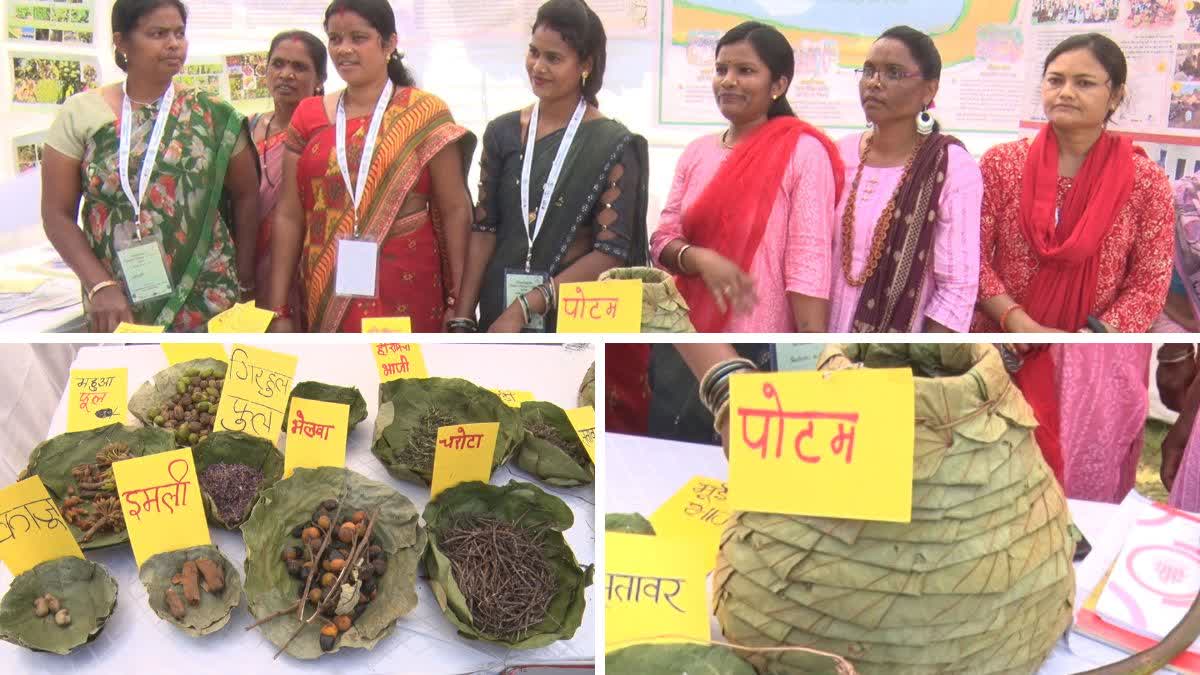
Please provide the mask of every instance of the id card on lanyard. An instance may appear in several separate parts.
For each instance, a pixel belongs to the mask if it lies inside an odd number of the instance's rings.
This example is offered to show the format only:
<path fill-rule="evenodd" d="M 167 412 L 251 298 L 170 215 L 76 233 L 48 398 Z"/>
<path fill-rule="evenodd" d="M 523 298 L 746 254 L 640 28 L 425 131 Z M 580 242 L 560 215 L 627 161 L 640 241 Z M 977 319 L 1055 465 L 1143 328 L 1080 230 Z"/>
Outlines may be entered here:
<path fill-rule="evenodd" d="M 118 264 L 129 298 L 134 305 L 170 295 L 173 289 L 166 263 L 166 258 L 161 236 L 156 233 L 142 234 L 141 212 L 150 179 L 156 164 L 175 95 L 173 84 L 169 85 L 159 102 L 159 107 L 139 173 L 138 192 L 134 192 L 129 177 L 133 114 L 126 83 L 123 87 L 122 111 L 119 140 L 118 170 L 122 189 L 133 208 L 132 236 L 125 238 L 114 231 L 114 246 Z"/>
<path fill-rule="evenodd" d="M 393 95 L 394 85 L 389 79 L 378 100 L 368 127 L 355 183 L 351 182 L 347 154 L 345 92 L 339 98 L 336 112 L 335 129 L 336 137 L 335 142 L 338 165 L 352 203 L 353 215 L 353 231 L 350 237 L 338 236 L 335 269 L 335 295 L 347 297 L 373 298 L 378 296 L 378 280 L 379 242 L 361 239 L 359 212 L 384 113 Z"/>
<path fill-rule="evenodd" d="M 539 120 L 539 102 L 533 105 L 530 117 L 522 163 L 520 186 L 521 207 L 524 221 L 524 229 L 527 240 L 527 251 L 524 269 L 505 269 L 505 304 L 510 307 L 517 297 L 525 294 L 551 279 L 548 271 L 532 270 L 532 259 L 534 243 L 542 227 L 566 158 L 587 110 L 587 103 L 581 97 L 570 120 L 556 153 L 543 188 L 541 200 L 536 212 L 530 209 L 530 189 L 533 158 Z M 528 330 L 541 332 L 545 330 L 545 319 L 541 316 L 533 316 L 526 326 Z"/>

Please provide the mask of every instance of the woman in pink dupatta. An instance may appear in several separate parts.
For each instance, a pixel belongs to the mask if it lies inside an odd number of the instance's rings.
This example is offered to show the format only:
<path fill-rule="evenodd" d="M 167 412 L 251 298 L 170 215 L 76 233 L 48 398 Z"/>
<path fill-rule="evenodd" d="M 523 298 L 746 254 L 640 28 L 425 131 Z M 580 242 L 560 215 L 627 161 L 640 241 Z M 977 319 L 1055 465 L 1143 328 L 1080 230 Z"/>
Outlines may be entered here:
<path fill-rule="evenodd" d="M 253 293 L 257 306 L 264 308 L 270 306 L 265 295 L 271 267 L 271 233 L 276 207 L 282 186 L 284 142 L 292 116 L 301 100 L 324 93 L 323 85 L 327 76 L 327 50 L 319 38 L 305 31 L 294 30 L 281 33 L 273 38 L 268 55 L 267 85 L 274 102 L 274 110 L 252 117 L 250 124 L 260 163 L 260 180 L 258 210 L 259 227 L 256 245 L 255 268 L 256 287 Z M 300 284 L 294 284 L 289 304 L 297 310 L 301 306 L 298 291 Z"/>

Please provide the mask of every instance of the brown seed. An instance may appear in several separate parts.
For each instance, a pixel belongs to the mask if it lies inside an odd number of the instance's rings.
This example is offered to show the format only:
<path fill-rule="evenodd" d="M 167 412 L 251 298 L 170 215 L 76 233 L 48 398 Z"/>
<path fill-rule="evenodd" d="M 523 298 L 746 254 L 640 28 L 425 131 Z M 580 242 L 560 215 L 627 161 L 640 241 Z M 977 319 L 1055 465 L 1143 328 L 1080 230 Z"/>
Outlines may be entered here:
<path fill-rule="evenodd" d="M 55 622 L 58 626 L 63 627 L 68 626 L 71 622 L 69 611 L 64 608 L 59 610 L 55 615 Z"/>
<path fill-rule="evenodd" d="M 359 537 L 361 537 L 365 535 L 367 525 L 365 521 L 361 521 L 363 522 L 358 522 L 355 526 Z"/>
<path fill-rule="evenodd" d="M 60 600 L 52 594 L 47 593 L 43 596 L 47 603 L 47 606 L 50 613 L 56 613 L 60 610 L 61 606 Z"/>
<path fill-rule="evenodd" d="M 356 533 L 356 529 L 353 523 L 344 523 L 338 530 L 337 535 L 339 540 L 345 543 L 349 543 L 353 541 Z"/>
<path fill-rule="evenodd" d="M 300 551 L 294 547 L 290 547 L 285 549 L 283 553 L 283 561 L 289 561 L 298 559 L 300 555 Z"/>
<path fill-rule="evenodd" d="M 334 570 L 332 570 L 332 565 L 330 560 L 324 560 L 321 564 L 321 568 L 326 572 L 330 572 Z"/>
<path fill-rule="evenodd" d="M 352 624 L 352 618 L 348 615 L 339 615 L 334 620 L 334 624 L 339 632 L 343 633 L 349 630 Z"/>
<path fill-rule="evenodd" d="M 321 515 L 316 522 L 317 526 L 322 530 L 326 530 L 330 527 L 331 523 L 331 519 L 326 515 Z"/>
<path fill-rule="evenodd" d="M 336 559 L 328 562 L 330 572 L 339 573 L 343 570 L 346 564 L 345 559 Z"/>
<path fill-rule="evenodd" d="M 366 512 L 361 510 L 355 512 L 352 517 L 352 523 L 353 521 L 356 525 L 366 519 Z"/>
<path fill-rule="evenodd" d="M 321 630 L 321 634 L 330 637 L 336 637 L 338 634 L 338 629 L 336 625 L 330 624 L 325 624 Z"/>
<path fill-rule="evenodd" d="M 337 576 L 330 572 L 326 572 L 321 578 L 320 582 L 323 587 L 328 588 L 332 586 L 337 580 Z"/>
<path fill-rule="evenodd" d="M 322 597 L 322 593 L 320 589 L 316 588 L 310 590 L 308 598 L 310 603 L 315 605 L 319 605 Z"/>
<path fill-rule="evenodd" d="M 302 539 L 310 540 L 313 539 L 319 539 L 321 536 L 321 532 L 315 527 L 308 527 L 303 531 Z"/>
<path fill-rule="evenodd" d="M 34 612 L 37 617 L 45 617 L 49 612 L 48 604 L 44 597 L 39 597 L 34 602 Z"/>

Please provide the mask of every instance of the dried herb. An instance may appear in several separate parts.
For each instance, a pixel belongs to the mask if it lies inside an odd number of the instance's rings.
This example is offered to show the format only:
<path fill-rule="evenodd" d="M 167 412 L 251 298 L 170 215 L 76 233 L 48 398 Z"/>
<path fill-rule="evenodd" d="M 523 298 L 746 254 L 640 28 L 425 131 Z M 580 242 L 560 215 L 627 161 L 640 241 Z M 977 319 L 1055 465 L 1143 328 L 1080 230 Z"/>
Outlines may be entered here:
<path fill-rule="evenodd" d="M 542 549 L 543 538 L 548 530 L 541 528 L 529 528 L 485 515 L 472 514 L 455 516 L 441 532 L 438 546 L 450 561 L 455 579 L 466 600 L 476 627 L 488 636 L 507 641 L 519 641 L 528 636 L 529 629 L 543 621 L 559 585 Z"/>
<path fill-rule="evenodd" d="M 156 554 L 145 561 L 139 570 L 139 578 L 144 585 L 151 609 L 160 617 L 192 637 L 199 637 L 219 631 L 228 624 L 233 610 L 241 603 L 242 583 L 236 567 L 216 546 L 203 545 Z"/>
<path fill-rule="evenodd" d="M 112 442 L 102 446 L 95 456 L 96 462 L 76 465 L 70 472 L 76 484 L 68 486 L 68 495 L 60 508 L 63 518 L 70 524 L 83 531 L 81 542 L 90 542 L 96 534 L 105 531 L 120 532 L 125 530 L 123 511 L 116 493 L 116 487 L 111 466 L 115 462 L 131 458 L 128 444 Z"/>
<path fill-rule="evenodd" d="M 526 431 L 535 437 L 551 444 L 563 451 L 573 460 L 581 466 L 590 466 L 592 462 L 585 449 L 577 436 L 566 438 L 554 427 L 540 420 L 526 423 Z"/>
<path fill-rule="evenodd" d="M 456 419 L 440 409 L 435 407 L 431 407 L 418 418 L 417 425 L 413 430 L 406 445 L 397 453 L 397 457 L 405 464 L 425 472 L 432 472 L 438 431 L 440 427 L 448 426 L 458 423 Z"/>
<path fill-rule="evenodd" d="M 201 488 L 213 499 L 220 519 L 227 522 L 238 522 L 244 519 L 253 503 L 264 477 L 263 472 L 243 464 L 217 463 L 209 466 L 198 474 Z"/>

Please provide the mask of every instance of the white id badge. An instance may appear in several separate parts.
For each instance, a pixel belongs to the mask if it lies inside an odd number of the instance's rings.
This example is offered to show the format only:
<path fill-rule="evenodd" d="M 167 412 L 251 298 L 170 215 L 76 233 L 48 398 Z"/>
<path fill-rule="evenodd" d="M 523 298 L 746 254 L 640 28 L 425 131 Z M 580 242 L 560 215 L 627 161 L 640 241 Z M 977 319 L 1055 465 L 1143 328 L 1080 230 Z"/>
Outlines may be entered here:
<path fill-rule="evenodd" d="M 128 295 L 133 305 L 157 299 L 171 294 L 173 288 L 166 266 L 164 249 L 160 238 L 156 233 L 115 246 L 118 262 Z"/>
<path fill-rule="evenodd" d="M 350 297 L 371 298 L 377 297 L 378 287 L 378 267 L 380 248 L 377 242 L 347 237 L 338 239 L 335 267 L 335 295 Z"/>
<path fill-rule="evenodd" d="M 536 271 L 528 271 L 518 268 L 510 268 L 505 270 L 505 307 L 511 306 L 516 300 L 518 295 L 524 295 L 550 280 L 548 273 Z M 525 330 L 533 332 L 544 332 L 546 328 L 544 317 L 536 314 L 531 316 L 531 322 L 525 326 Z"/>

